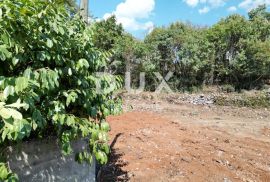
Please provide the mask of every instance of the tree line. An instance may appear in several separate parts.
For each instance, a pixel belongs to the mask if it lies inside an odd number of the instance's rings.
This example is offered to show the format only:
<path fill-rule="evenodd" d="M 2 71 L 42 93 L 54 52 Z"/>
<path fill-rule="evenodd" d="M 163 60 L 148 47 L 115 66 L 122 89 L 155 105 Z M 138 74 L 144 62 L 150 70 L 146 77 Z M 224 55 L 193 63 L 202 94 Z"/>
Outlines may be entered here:
<path fill-rule="evenodd" d="M 166 27 L 157 27 L 142 40 L 138 40 L 128 33 L 122 28 L 121 24 L 117 24 L 116 18 L 113 16 L 105 20 L 97 22 L 93 25 L 96 32 L 94 39 L 94 44 L 99 48 L 105 51 L 109 51 L 114 54 L 108 61 L 108 69 L 110 72 L 124 76 L 125 72 L 131 72 L 134 87 L 139 84 L 140 72 L 146 72 L 146 85 L 148 90 L 152 90 L 157 86 L 158 81 L 153 72 L 159 72 L 165 77 L 168 72 L 174 72 L 173 76 L 168 82 L 171 88 L 177 91 L 192 91 L 200 88 L 205 85 L 229 85 L 237 90 L 246 89 L 259 89 L 269 82 L 270 76 L 270 14 L 264 4 L 249 12 L 247 17 L 238 14 L 234 14 L 222 19 L 212 26 L 208 27 L 197 26 L 189 23 L 176 22 Z"/>

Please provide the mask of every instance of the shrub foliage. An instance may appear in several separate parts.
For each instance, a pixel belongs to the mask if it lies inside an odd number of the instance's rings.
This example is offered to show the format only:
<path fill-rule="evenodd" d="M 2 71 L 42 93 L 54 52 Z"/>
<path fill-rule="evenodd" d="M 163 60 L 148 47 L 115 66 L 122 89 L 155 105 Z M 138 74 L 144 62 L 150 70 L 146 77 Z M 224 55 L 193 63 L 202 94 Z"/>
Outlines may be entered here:
<path fill-rule="evenodd" d="M 106 116 L 121 111 L 118 99 L 112 97 L 113 91 L 120 87 L 120 78 L 95 73 L 105 69 L 107 59 L 110 55 L 106 52 L 99 51 L 92 43 L 93 32 L 91 27 L 87 26 L 79 17 L 71 14 L 65 6 L 53 1 L 27 0 L 2 0 L 0 4 L 0 124 L 0 147 L 2 152 L 11 143 L 18 142 L 30 137 L 37 137 L 51 135 L 58 135 L 63 154 L 67 155 L 72 153 L 71 141 L 80 137 L 89 138 L 88 149 L 77 155 L 77 160 L 91 162 L 93 154 L 100 163 L 106 163 L 109 150 L 107 133 L 110 126 L 105 121 Z M 11 173 L 6 164 L 6 160 L 0 158 L 0 181 L 5 180 L 10 181 L 17 180 L 16 175 Z M 96 85 L 100 85 L 98 91 Z"/>

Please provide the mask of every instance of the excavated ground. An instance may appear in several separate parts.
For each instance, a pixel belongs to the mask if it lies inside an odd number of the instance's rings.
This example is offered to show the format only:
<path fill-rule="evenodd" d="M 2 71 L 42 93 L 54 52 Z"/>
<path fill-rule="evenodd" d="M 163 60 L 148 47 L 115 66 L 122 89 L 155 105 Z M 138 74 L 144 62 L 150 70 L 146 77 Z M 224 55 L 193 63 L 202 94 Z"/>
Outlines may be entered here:
<path fill-rule="evenodd" d="M 109 122 L 111 125 L 111 145 L 112 151 L 110 157 L 110 163 L 104 167 L 100 175 L 100 181 L 128 181 L 145 182 L 179 181 L 198 182 L 202 181 L 213 182 L 258 181 L 266 182 L 270 182 L 270 111 L 266 109 L 258 109 L 218 106 L 212 104 L 200 105 L 191 104 L 183 101 L 175 102 L 175 96 L 172 102 L 168 97 L 161 99 L 151 95 L 142 96 L 125 96 L 125 111 L 122 115 L 110 117 Z"/>

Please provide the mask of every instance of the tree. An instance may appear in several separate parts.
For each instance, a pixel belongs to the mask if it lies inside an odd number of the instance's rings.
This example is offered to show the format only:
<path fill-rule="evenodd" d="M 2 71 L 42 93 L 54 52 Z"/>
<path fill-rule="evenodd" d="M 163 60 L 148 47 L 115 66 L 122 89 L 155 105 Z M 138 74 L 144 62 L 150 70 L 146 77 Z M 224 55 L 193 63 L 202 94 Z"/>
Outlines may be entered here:
<path fill-rule="evenodd" d="M 252 10 L 248 13 L 250 21 L 251 20 L 252 20 L 259 17 L 262 18 L 264 18 L 268 20 L 269 22 L 270 20 L 270 14 L 268 11 L 267 13 L 267 8 L 266 4 L 262 4 L 264 5 L 260 5 L 256 8 Z"/>
<path fill-rule="evenodd" d="M 250 29 L 249 30 L 248 21 L 244 17 L 235 14 L 228 17 L 222 20 L 218 23 L 209 29 L 208 33 L 208 37 L 209 41 L 213 43 L 215 48 L 215 80 L 219 80 L 220 82 L 227 83 L 231 83 L 235 81 L 238 82 L 237 76 L 231 72 L 231 64 L 233 60 L 241 49 L 239 43 L 242 39 L 246 39 L 248 37 Z"/>
<path fill-rule="evenodd" d="M 178 22 L 172 24 L 168 27 L 157 28 L 153 30 L 151 34 L 146 37 L 145 42 L 149 49 L 150 59 L 152 63 L 156 67 L 156 71 L 162 73 L 164 77 L 169 71 L 174 72 L 174 75 L 170 82 L 171 87 L 177 90 L 182 90 L 189 89 L 194 86 L 194 87 L 199 86 L 203 83 L 208 75 L 209 70 L 204 66 L 209 65 L 209 61 L 213 56 L 210 59 L 211 46 L 205 35 L 206 29 L 200 27 L 196 27 L 190 24 Z"/>
<path fill-rule="evenodd" d="M 157 27 L 141 41 L 140 41 L 128 34 L 125 34 L 121 25 L 117 25 L 115 17 L 95 23 L 96 32 L 100 32 L 94 36 L 94 44 L 101 49 L 116 53 L 109 59 L 109 63 L 115 67 L 116 73 L 123 75 L 125 71 L 130 71 L 138 77 L 138 72 L 147 72 L 148 89 L 153 90 L 157 81 L 153 72 L 160 72 L 164 77 L 169 71 L 174 72 L 174 76 L 170 80 L 169 85 L 176 90 L 190 90 L 193 88 L 200 87 L 204 84 L 230 84 L 239 89 L 246 88 L 258 88 L 269 76 L 266 71 L 268 68 L 268 44 L 270 37 L 270 33 L 269 12 L 267 12 L 266 6 L 261 6 L 249 12 L 249 18 L 236 14 L 231 15 L 221 20 L 211 27 L 203 27 L 195 26 L 189 23 L 176 22 L 166 27 Z M 262 68 L 264 64 L 267 68 Z"/>
<path fill-rule="evenodd" d="M 125 69 L 121 72 L 123 73 L 127 72 L 131 72 L 132 68 L 132 64 L 135 60 L 136 58 L 135 54 L 136 50 L 136 42 L 132 35 L 131 35 L 127 33 L 120 38 L 118 39 L 117 40 L 115 51 L 116 55 L 116 59 L 122 62 L 122 66 L 125 66 Z"/>
<path fill-rule="evenodd" d="M 99 21 L 94 24 L 94 28 L 96 33 L 93 38 L 94 39 L 94 43 L 98 48 L 103 50 L 106 51 L 112 51 L 115 47 L 117 40 L 121 38 L 123 36 L 124 32 L 124 30 L 121 24 L 117 24 L 116 17 L 114 16 L 112 16 L 107 19 Z"/>
<path fill-rule="evenodd" d="M 61 6 L 65 6 L 68 11 L 73 14 L 77 13 L 79 8 L 78 7 L 76 3 L 76 0 L 50 0 L 52 1 L 46 0 L 47 2 L 51 2 L 55 3 L 55 5 Z"/>
<path fill-rule="evenodd" d="M 170 31 L 164 27 L 160 28 L 156 28 L 145 38 L 145 42 L 151 51 L 151 58 L 161 72 L 161 74 L 166 75 L 169 70 L 173 62 L 174 52 L 174 47 L 173 38 Z"/>

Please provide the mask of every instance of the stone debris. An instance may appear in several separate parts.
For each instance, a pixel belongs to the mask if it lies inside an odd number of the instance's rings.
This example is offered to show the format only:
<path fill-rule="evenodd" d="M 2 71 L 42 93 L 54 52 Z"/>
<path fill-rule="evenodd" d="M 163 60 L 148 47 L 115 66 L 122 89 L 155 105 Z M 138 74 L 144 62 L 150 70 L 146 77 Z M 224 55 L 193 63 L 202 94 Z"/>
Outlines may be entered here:
<path fill-rule="evenodd" d="M 192 95 L 189 100 L 189 103 L 196 105 L 209 105 L 214 104 L 214 96 L 210 95 L 204 96 L 206 95 L 198 95 L 200 96 L 196 96 L 192 97 Z"/>
<path fill-rule="evenodd" d="M 270 101 L 270 87 L 266 92 L 267 96 L 269 99 Z"/>

